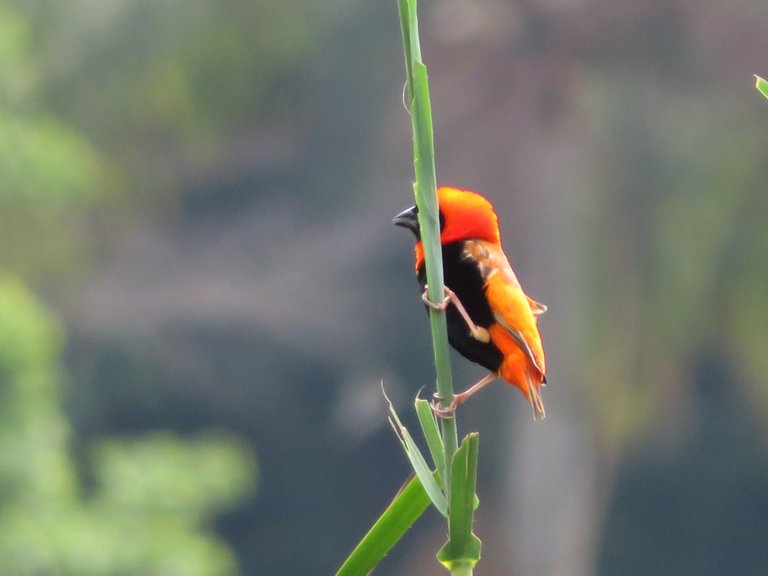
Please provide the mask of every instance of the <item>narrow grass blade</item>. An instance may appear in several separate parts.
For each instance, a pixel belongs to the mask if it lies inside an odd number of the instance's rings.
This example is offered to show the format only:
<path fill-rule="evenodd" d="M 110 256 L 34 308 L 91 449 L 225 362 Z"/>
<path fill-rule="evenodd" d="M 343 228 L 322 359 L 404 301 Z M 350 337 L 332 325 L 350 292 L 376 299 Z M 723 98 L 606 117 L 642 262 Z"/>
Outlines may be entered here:
<path fill-rule="evenodd" d="M 338 571 L 335 576 L 359 576 L 370 573 L 429 506 L 430 500 L 418 477 L 413 477 L 398 493 L 384 512 L 360 542 Z"/>
<path fill-rule="evenodd" d="M 472 532 L 474 513 L 477 465 L 479 442 L 479 437 L 477 433 L 472 433 L 465 438 L 454 456 L 452 464 L 452 481 L 450 498 L 449 541 L 438 553 L 438 560 L 450 569 L 454 569 L 458 566 L 474 566 L 480 558 L 481 542 Z"/>
<path fill-rule="evenodd" d="M 437 203 L 433 129 L 427 70 L 421 59 L 416 0 L 398 0 L 407 76 L 407 90 L 411 113 L 413 141 L 414 173 L 415 177 L 414 192 L 419 214 L 420 231 L 425 254 L 425 265 L 429 296 L 432 301 L 439 301 L 443 297 L 444 283 L 441 248 L 439 238 L 439 215 Z M 453 399 L 453 392 L 445 313 L 430 309 L 430 323 L 435 360 L 437 390 L 445 406 Z M 457 448 L 457 426 L 454 418 L 446 418 L 441 423 L 446 463 L 450 460 Z M 450 476 L 446 474 L 443 480 L 447 490 L 450 484 Z"/>
<path fill-rule="evenodd" d="M 756 88 L 768 99 L 768 81 L 767 81 L 759 76 L 755 75 L 756 83 Z"/>
<path fill-rule="evenodd" d="M 413 111 L 413 120 L 416 126 L 414 133 L 414 148 L 418 155 L 417 160 L 419 164 L 416 168 L 416 179 L 423 188 L 424 197 L 423 202 L 428 209 L 429 215 L 434 218 L 434 222 L 430 222 L 439 239 L 439 226 L 437 200 L 435 193 L 436 185 L 434 150 L 434 138 L 428 80 L 427 69 L 423 63 L 417 61 L 413 66 L 413 90 L 414 94 Z M 435 298 L 442 298 L 443 294 L 438 294 Z"/>
<path fill-rule="evenodd" d="M 443 441 L 436 419 L 429 402 L 423 399 L 417 398 L 415 402 L 416 412 L 434 464 L 438 475 L 438 482 L 444 487 L 445 485 L 442 479 L 445 478 L 447 473 Z"/>
<path fill-rule="evenodd" d="M 414 95 L 412 107 L 414 154 L 414 166 L 416 177 L 415 192 L 417 204 L 419 208 L 419 220 L 424 251 L 428 286 L 428 297 L 435 302 L 442 300 L 444 293 L 444 281 L 441 246 L 439 239 L 440 232 L 439 209 L 437 204 L 433 125 L 427 73 L 427 69 L 422 62 L 414 62 L 413 67 L 413 91 Z M 453 397 L 453 391 L 445 313 L 430 309 L 430 322 L 432 331 L 437 375 L 437 389 L 444 406 L 449 405 Z M 447 418 L 442 423 L 444 439 L 447 443 L 446 454 L 452 455 L 456 449 L 456 432 L 455 419 Z"/>
<path fill-rule="evenodd" d="M 429 237 L 435 241 L 432 247 L 434 254 L 425 254 L 428 262 L 431 255 L 435 264 L 439 263 L 440 267 L 435 266 L 435 279 L 428 278 L 429 286 L 429 297 L 434 301 L 439 301 L 443 298 L 442 286 L 443 282 L 442 263 L 442 254 L 439 249 L 439 214 L 436 195 L 436 180 L 434 154 L 434 141 L 431 108 L 426 67 L 420 62 L 414 62 L 413 67 L 413 95 L 412 112 L 413 122 L 414 168 L 416 177 L 415 194 L 419 212 L 419 220 L 422 238 Z"/>
<path fill-rule="evenodd" d="M 406 427 L 401 422 L 390 401 L 389 406 L 391 415 L 389 419 L 392 426 L 399 438 L 409 460 L 416 474 L 429 497 L 432 502 L 442 515 L 447 517 L 448 511 L 448 504 L 447 499 L 425 459 Z"/>
<path fill-rule="evenodd" d="M 410 110 L 413 98 L 413 91 L 411 79 L 412 77 L 412 64 L 413 60 L 412 55 L 411 42 L 405 40 L 411 38 L 411 33 L 410 28 L 412 24 L 409 17 L 409 13 L 408 0 L 398 0 L 398 7 L 400 18 L 401 30 L 404 41 L 404 52 L 407 83 L 406 81 L 407 99 Z"/>

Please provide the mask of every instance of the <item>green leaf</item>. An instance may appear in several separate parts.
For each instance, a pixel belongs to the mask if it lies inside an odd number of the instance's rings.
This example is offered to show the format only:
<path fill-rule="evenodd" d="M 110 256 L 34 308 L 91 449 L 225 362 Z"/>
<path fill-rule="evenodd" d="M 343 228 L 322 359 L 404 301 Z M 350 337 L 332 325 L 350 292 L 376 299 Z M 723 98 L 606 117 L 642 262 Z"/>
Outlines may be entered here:
<path fill-rule="evenodd" d="M 430 499 L 418 477 L 413 477 L 398 493 L 387 508 L 371 528 L 337 572 L 335 576 L 358 576 L 370 573 L 383 558 L 387 554 L 428 507 Z"/>
<path fill-rule="evenodd" d="M 413 90 L 414 96 L 412 108 L 413 126 L 414 159 L 416 200 L 419 207 L 419 220 L 422 239 L 429 238 L 435 240 L 432 250 L 433 262 L 441 264 L 435 271 L 435 279 L 439 278 L 441 286 L 443 281 L 442 266 L 442 257 L 439 240 L 439 213 L 435 191 L 436 185 L 434 150 L 434 140 L 427 72 L 423 63 L 416 61 L 413 65 Z M 434 301 L 439 301 L 443 298 L 442 288 L 433 279 L 429 279 L 430 287 L 430 298 Z M 426 254 L 428 263 L 430 254 Z M 436 288 L 433 293 L 432 284 Z"/>
<path fill-rule="evenodd" d="M 478 433 L 471 433 L 463 440 L 452 461 L 452 480 L 450 497 L 449 540 L 446 544 L 438 553 L 437 557 L 439 561 L 452 570 L 459 566 L 474 566 L 480 558 L 481 542 L 472 532 L 475 503 L 475 496 L 479 437 Z"/>
<path fill-rule="evenodd" d="M 436 419 L 428 401 L 423 399 L 417 398 L 415 402 L 415 406 L 418 418 L 438 475 L 438 481 L 442 486 L 446 486 L 443 480 L 447 475 L 444 447 L 442 436 L 438 427 Z"/>
<path fill-rule="evenodd" d="M 444 517 L 448 515 L 448 503 L 446 497 L 421 452 L 407 429 L 400 420 L 391 402 L 387 399 L 391 415 L 389 420 L 398 437 L 415 472 L 422 484 L 431 501 Z"/>
<path fill-rule="evenodd" d="M 755 75 L 756 83 L 756 88 L 768 99 L 768 81 L 767 81 L 759 76 Z"/>
<path fill-rule="evenodd" d="M 411 112 L 415 182 L 413 186 L 419 217 L 419 225 L 423 247 L 429 299 L 436 302 L 443 298 L 444 282 L 440 236 L 439 213 L 437 202 L 433 128 L 427 70 L 421 59 L 416 0 L 398 0 L 407 76 L 407 93 Z M 480 541 L 471 533 L 472 517 L 476 499 L 474 492 L 477 460 L 477 435 L 473 435 L 459 458 L 456 419 L 452 417 L 441 419 L 439 432 L 434 417 L 426 404 L 417 402 L 416 410 L 440 477 L 443 490 L 430 496 L 438 509 L 445 505 L 444 516 L 450 508 L 439 499 L 447 500 L 445 494 L 449 495 L 451 503 L 448 520 L 450 537 L 447 553 L 437 558 L 445 561 L 454 574 L 471 574 L 480 553 Z M 436 388 L 444 407 L 453 400 L 453 392 L 445 312 L 432 309 L 429 314 L 436 369 Z M 418 475 L 423 458 L 392 410 L 391 420 Z M 432 490 L 422 469 L 420 476 L 428 493 Z M 459 513 L 457 520 L 453 518 L 455 505 L 470 511 Z M 454 474 L 458 478 L 459 488 L 452 487 Z M 465 530 L 464 535 L 459 538 L 457 530 Z"/>
<path fill-rule="evenodd" d="M 401 27 L 410 34 L 403 39 L 407 50 L 411 55 L 410 67 L 408 71 L 409 93 L 413 98 L 411 103 L 415 181 L 414 190 L 422 242 L 425 254 L 425 264 L 429 298 L 436 302 L 442 300 L 444 293 L 444 281 L 440 235 L 439 212 L 437 201 L 433 127 L 427 69 L 421 60 L 415 0 L 407 0 L 409 21 Z M 430 309 L 430 322 L 435 360 L 437 389 L 444 406 L 449 405 L 453 397 L 453 390 L 448 343 L 445 312 Z M 457 436 L 455 418 L 446 418 L 441 423 L 445 445 L 446 461 L 450 459 L 457 447 Z M 447 487 L 450 483 L 449 478 L 445 478 Z"/>
<path fill-rule="evenodd" d="M 411 36 L 410 28 L 411 26 L 408 9 L 408 0 L 398 0 L 398 5 L 402 36 L 404 40 L 404 52 L 407 82 L 406 83 L 408 105 L 412 105 L 413 95 L 412 84 L 411 80 L 412 76 L 412 64 L 413 60 L 410 40 Z"/>

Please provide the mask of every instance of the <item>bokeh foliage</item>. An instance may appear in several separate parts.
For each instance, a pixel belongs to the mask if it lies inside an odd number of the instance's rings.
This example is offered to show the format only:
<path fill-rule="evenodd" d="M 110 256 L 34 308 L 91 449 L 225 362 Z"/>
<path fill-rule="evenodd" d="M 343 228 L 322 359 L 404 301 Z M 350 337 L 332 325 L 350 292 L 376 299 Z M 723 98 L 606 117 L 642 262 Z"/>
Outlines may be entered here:
<path fill-rule="evenodd" d="M 0 259 L 0 573 L 22 575 L 176 575 L 223 576 L 237 573 L 237 563 L 229 548 L 213 532 L 214 519 L 254 490 L 255 464 L 246 444 L 229 433 L 202 432 L 189 438 L 153 431 L 128 439 L 102 438 L 75 452 L 78 440 L 62 407 L 66 379 L 62 365 L 66 331 L 26 285 L 49 283 L 74 267 L 83 238 L 78 229 L 86 209 L 98 200 L 98 189 L 104 185 L 104 161 L 85 137 L 56 117 L 39 96 L 42 67 L 28 49 L 29 27 L 5 4 L 0 4 L 0 191 L 0 227 L 3 237 Z"/>
<path fill-rule="evenodd" d="M 230 550 L 210 532 L 212 518 L 253 490 L 254 464 L 242 442 L 226 435 L 209 433 L 186 440 L 166 434 L 152 434 L 130 440 L 104 440 L 95 445 L 85 470 L 78 469 L 71 453 L 72 432 L 61 409 L 61 378 L 59 358 L 63 342 L 62 326 L 37 302 L 18 280 L 6 274 L 0 281 L 0 477 L 0 572 L 22 575 L 184 574 L 206 576 L 236 574 L 236 564 Z M 92 479 L 85 485 L 80 478 L 84 472 Z"/>
<path fill-rule="evenodd" d="M 380 510 L 405 473 L 402 456 L 388 429 L 378 386 L 382 377 L 399 403 L 432 377 L 422 342 L 426 327 L 413 282 L 409 247 L 387 220 L 410 199 L 407 130 L 402 131 L 401 63 L 396 16 L 390 3 L 355 0 L 160 1 L 8 0 L 0 4 L 0 263 L 5 283 L 53 320 L 52 355 L 73 374 L 68 382 L 57 364 L 48 386 L 59 399 L 50 405 L 40 392 L 2 387 L 16 404 L 1 408 L 14 424 L 30 409 L 52 443 L 38 456 L 58 472 L 34 480 L 30 489 L 71 495 L 60 520 L 91 528 L 94 543 L 113 536 L 88 510 L 103 506 L 115 511 L 116 527 L 128 525 L 124 503 L 144 498 L 114 476 L 137 476 L 133 461 L 159 466 L 151 489 L 166 495 L 163 476 L 186 487 L 181 471 L 197 452 L 216 441 L 198 431 L 208 427 L 234 429 L 259 448 L 259 497 L 221 517 L 184 489 L 170 509 L 148 497 L 140 506 L 143 529 L 186 508 L 182 524 L 209 543 L 214 524 L 237 552 L 243 573 L 327 574 Z M 606 530 L 589 544 L 604 551 L 597 570 L 606 574 L 679 573 L 687 561 L 718 559 L 693 571 L 717 575 L 728 565 L 765 574 L 767 564 L 757 536 L 765 532 L 767 361 L 768 228 L 764 225 L 768 107 L 749 81 L 753 72 L 765 73 L 766 2 L 529 2 L 424 0 L 424 32 L 436 119 L 439 181 L 481 189 L 503 213 L 505 245 L 526 286 L 551 306 L 543 330 L 552 363 L 565 362 L 546 390 L 553 409 L 570 407 L 586 431 L 562 433 L 595 450 L 592 461 L 568 450 L 526 460 L 518 420 L 507 430 L 514 396 L 494 389 L 467 409 L 467 422 L 479 421 L 489 454 L 510 445 L 510 457 L 489 463 L 479 488 L 484 507 L 487 558 L 537 553 L 536 545 L 517 551 L 500 511 L 526 478 L 562 457 L 564 474 L 538 483 L 539 503 L 579 485 L 573 470 L 590 465 L 595 514 L 581 520 L 575 539 L 548 531 L 538 541 L 548 557 L 572 550 L 577 562 L 600 553 L 579 548 L 579 536 L 607 515 Z M 30 477 L 34 462 L 20 456 L 9 436 L 0 459 Z M 409 550 L 405 541 L 379 573 L 403 574 Z M 233 505 L 213 479 L 199 479 L 216 507 Z M 17 542 L 38 517 L 14 504 Z M 147 313 L 142 300 L 122 301 L 142 289 L 167 298 Z M 547 514 L 541 513 L 524 526 L 527 533 L 570 510 Z M 469 383 L 477 374 L 456 362 L 457 378 Z M 8 355 L 22 341 L 7 330 Z M 203 298 L 232 286 L 221 301 Z M 8 478 L 9 489 L 22 490 L 23 480 Z M 168 458 L 144 456 L 144 445 Z M 550 298 L 561 287 L 572 299 Z"/>

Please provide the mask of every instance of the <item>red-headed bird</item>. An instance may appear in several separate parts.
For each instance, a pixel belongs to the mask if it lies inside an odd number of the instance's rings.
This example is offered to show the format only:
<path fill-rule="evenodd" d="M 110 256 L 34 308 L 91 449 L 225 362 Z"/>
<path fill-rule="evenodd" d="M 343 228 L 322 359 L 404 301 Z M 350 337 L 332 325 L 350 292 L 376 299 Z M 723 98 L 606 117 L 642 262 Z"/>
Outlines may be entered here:
<path fill-rule="evenodd" d="M 437 191 L 446 299 L 438 304 L 429 302 L 426 295 L 426 273 L 416 205 L 395 216 L 393 223 L 411 230 L 417 237 L 415 249 L 416 272 L 426 304 L 446 311 L 449 342 L 464 357 L 487 368 L 491 373 L 464 392 L 457 394 L 449 407 L 435 410 L 443 416 L 452 414 L 458 405 L 497 377 L 519 388 L 532 406 L 536 419 L 546 416 L 539 389 L 546 382 L 544 353 L 536 319 L 547 308 L 525 294 L 501 246 L 497 216 L 490 202 L 478 193 L 441 186 Z"/>

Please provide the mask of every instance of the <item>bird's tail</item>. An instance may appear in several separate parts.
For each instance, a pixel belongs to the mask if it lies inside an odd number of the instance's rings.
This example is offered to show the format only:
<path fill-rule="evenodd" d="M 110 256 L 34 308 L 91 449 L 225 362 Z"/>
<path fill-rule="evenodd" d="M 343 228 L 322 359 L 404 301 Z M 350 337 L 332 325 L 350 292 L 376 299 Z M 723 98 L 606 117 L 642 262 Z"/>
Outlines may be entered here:
<path fill-rule="evenodd" d="M 541 420 L 545 418 L 545 410 L 541 396 L 540 390 L 541 382 L 541 377 L 537 370 L 535 375 L 530 373 L 526 374 L 527 378 L 526 377 L 528 392 L 528 399 L 533 409 L 533 414 L 534 420 Z"/>

